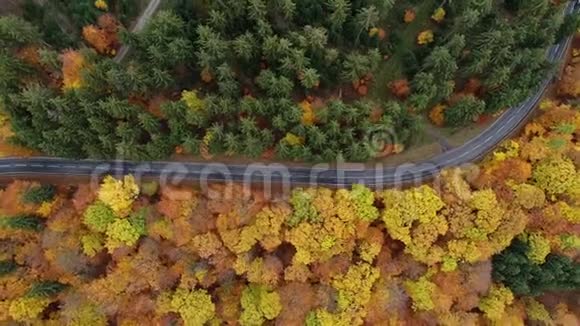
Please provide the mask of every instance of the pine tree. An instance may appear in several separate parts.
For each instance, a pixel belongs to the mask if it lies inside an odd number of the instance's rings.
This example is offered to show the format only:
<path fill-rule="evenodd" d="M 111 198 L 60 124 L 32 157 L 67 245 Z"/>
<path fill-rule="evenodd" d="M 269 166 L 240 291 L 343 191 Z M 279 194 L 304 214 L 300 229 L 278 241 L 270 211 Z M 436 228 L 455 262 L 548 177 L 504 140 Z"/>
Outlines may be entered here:
<path fill-rule="evenodd" d="M 453 34 L 462 34 L 467 35 L 468 32 L 479 23 L 482 18 L 482 13 L 477 10 L 469 8 L 461 13 L 455 20 L 451 32 Z M 464 1 L 456 1 L 453 3 L 464 3 Z"/>
<path fill-rule="evenodd" d="M 40 34 L 37 28 L 28 22 L 19 17 L 9 15 L 11 16 L 6 16 L 0 17 L 0 48 L 6 49 L 27 44 L 38 43 L 41 38 Z"/>
<path fill-rule="evenodd" d="M 328 17 L 329 22 L 331 30 L 336 33 L 342 30 L 343 26 L 346 22 L 350 15 L 351 5 L 350 0 L 328 0 L 328 6 L 331 13 Z"/>
<path fill-rule="evenodd" d="M 176 64 L 190 61 L 194 52 L 193 45 L 188 39 L 186 33 L 186 25 L 184 21 L 174 13 L 169 11 L 161 11 L 153 17 L 144 30 L 136 35 L 127 35 L 123 36 L 123 40 L 132 45 L 136 51 L 139 61 L 146 64 L 151 63 L 153 67 L 169 68 L 175 66 Z"/>
<path fill-rule="evenodd" d="M 56 281 L 42 281 L 32 285 L 32 286 L 27 292 L 26 296 L 31 297 L 48 297 L 53 296 L 61 292 L 68 287 L 66 285 Z"/>
<path fill-rule="evenodd" d="M 15 215 L 17 216 L 5 217 L 0 217 L 0 228 L 6 228 L 15 230 L 40 231 L 44 228 L 44 224 L 41 218 L 33 215 Z"/>
<path fill-rule="evenodd" d="M 280 67 L 283 72 L 288 76 L 295 75 L 293 74 L 298 74 L 303 71 L 306 67 L 310 65 L 311 61 L 306 55 L 306 51 L 303 49 L 292 49 L 287 53 L 285 53 L 280 61 L 281 63 Z"/>
<path fill-rule="evenodd" d="M 460 34 L 453 34 L 447 43 L 445 44 L 445 48 L 447 48 L 449 52 L 453 57 L 458 58 L 461 56 L 466 45 L 466 39 L 464 35 Z"/>
<path fill-rule="evenodd" d="M 410 100 L 414 107 L 421 110 L 427 107 L 433 98 L 438 95 L 436 80 L 434 74 L 430 72 L 420 72 L 414 76 L 412 83 L 413 88 L 416 92 L 411 96 Z"/>
<path fill-rule="evenodd" d="M 574 262 L 568 257 L 549 253 L 544 264 L 539 265 L 531 261 L 526 255 L 529 249 L 525 243 L 519 240 L 515 240 L 512 245 L 501 253 L 493 257 L 493 277 L 495 281 L 500 282 L 507 286 L 517 295 L 526 295 L 537 296 L 550 291 L 576 291 L 580 289 L 580 264 Z"/>
<path fill-rule="evenodd" d="M 218 86 L 221 94 L 226 97 L 234 98 L 238 98 L 240 94 L 240 87 L 238 82 L 235 77 L 234 72 L 228 64 L 224 64 L 217 68 Z"/>
<path fill-rule="evenodd" d="M 152 115 L 144 112 L 144 113 L 139 113 L 138 118 L 141 128 L 150 133 L 154 133 L 159 131 L 161 126 L 160 122 Z"/>
<path fill-rule="evenodd" d="M 501 67 L 496 67 L 489 72 L 484 80 L 484 85 L 489 88 L 493 89 L 501 87 L 505 85 L 509 82 L 512 75 L 512 68 L 509 66 L 499 66 Z"/>
<path fill-rule="evenodd" d="M 57 73 L 58 69 L 59 71 L 62 65 L 59 58 L 59 54 L 58 52 L 54 50 L 44 49 L 40 49 L 39 51 L 40 63 L 45 67 L 51 71 L 53 73 Z"/>
<path fill-rule="evenodd" d="M 307 0 L 296 0 L 297 13 L 295 14 L 295 18 L 298 24 L 303 25 L 315 25 L 324 16 L 325 10 L 324 11 L 325 4 L 324 2 Z"/>
<path fill-rule="evenodd" d="M 470 95 L 464 97 L 458 101 L 455 105 L 451 106 L 445 110 L 445 123 L 450 126 L 459 126 L 464 125 L 475 120 L 480 114 L 484 112 L 486 103 Z"/>
<path fill-rule="evenodd" d="M 292 19 L 296 11 L 296 3 L 292 0 L 276 0 L 275 3 L 278 9 L 282 14 L 285 19 L 290 20 Z"/>
<path fill-rule="evenodd" d="M 268 96 L 273 97 L 278 97 L 280 98 L 289 97 L 292 91 L 294 86 L 293 82 L 289 79 L 283 76 L 276 76 L 276 74 L 270 70 L 263 70 L 257 78 L 257 83 L 260 88 L 265 91 Z"/>
<path fill-rule="evenodd" d="M 493 0 L 473 0 L 469 1 L 469 7 L 483 14 L 486 14 L 492 11 L 494 5 Z M 543 0 L 538 0 L 541 1 L 545 1 Z"/>
<path fill-rule="evenodd" d="M 565 38 L 566 37 L 573 35 L 580 27 L 580 15 L 576 15 L 572 14 L 574 15 L 569 15 L 564 18 L 564 21 L 557 33 L 556 38 L 557 42 Z"/>
<path fill-rule="evenodd" d="M 0 49 L 0 97 L 5 97 L 13 93 L 19 87 L 21 78 L 26 72 L 30 72 L 30 69 L 21 61 L 15 58 L 12 54 L 8 53 L 5 49 Z"/>
<path fill-rule="evenodd" d="M 248 0 L 247 3 L 248 17 L 252 20 L 257 21 L 265 18 L 265 17 L 267 13 L 267 6 L 264 0 Z"/>
<path fill-rule="evenodd" d="M 348 54 L 343 64 L 342 76 L 344 80 L 349 82 L 356 81 L 360 79 L 367 74 L 375 71 L 377 67 L 380 62 L 381 57 L 379 51 L 375 49 L 376 50 L 370 50 L 366 55 L 364 54 L 356 53 L 356 52 Z"/>
<path fill-rule="evenodd" d="M 208 23 L 216 30 L 221 32 L 225 31 L 227 24 L 227 19 L 225 15 L 222 11 L 214 10 L 210 10 L 209 13 Z"/>
<path fill-rule="evenodd" d="M 251 32 L 247 31 L 247 32 L 239 36 L 233 40 L 233 49 L 236 55 L 241 59 L 250 62 L 256 55 L 257 49 L 256 38 Z"/>
<path fill-rule="evenodd" d="M 0 277 L 4 276 L 11 273 L 17 269 L 18 267 L 18 265 L 12 260 L 1 260 L 0 263 Z"/>
<path fill-rule="evenodd" d="M 355 22 L 358 29 L 358 33 L 356 38 L 357 42 L 361 35 L 377 25 L 380 18 L 380 14 L 377 8 L 373 5 L 363 8 L 355 15 Z"/>
<path fill-rule="evenodd" d="M 317 69 L 310 68 L 306 69 L 305 69 L 301 77 L 301 83 L 305 88 L 310 89 L 314 88 L 319 86 L 320 80 L 320 76 L 316 70 Z"/>
<path fill-rule="evenodd" d="M 437 80 L 449 80 L 453 78 L 458 68 L 456 61 L 447 48 L 439 46 L 441 47 L 436 47 L 426 59 L 423 65 L 423 69 L 426 71 L 432 72 Z"/>
<path fill-rule="evenodd" d="M 328 42 L 328 33 L 326 29 L 322 27 L 305 26 L 303 32 L 304 37 L 306 44 L 307 49 L 311 51 L 319 51 L 323 50 L 326 46 Z"/>
<path fill-rule="evenodd" d="M 35 186 L 28 189 L 24 192 L 22 196 L 22 200 L 24 203 L 41 204 L 42 202 L 46 202 L 50 201 L 54 198 L 56 190 L 54 186 L 46 184 L 46 185 Z"/>
<path fill-rule="evenodd" d="M 551 5 L 549 1 L 545 0 L 527 0 L 529 1 L 524 1 L 519 4 L 518 10 L 521 15 L 532 16 L 540 16 L 544 14 L 550 5 Z"/>

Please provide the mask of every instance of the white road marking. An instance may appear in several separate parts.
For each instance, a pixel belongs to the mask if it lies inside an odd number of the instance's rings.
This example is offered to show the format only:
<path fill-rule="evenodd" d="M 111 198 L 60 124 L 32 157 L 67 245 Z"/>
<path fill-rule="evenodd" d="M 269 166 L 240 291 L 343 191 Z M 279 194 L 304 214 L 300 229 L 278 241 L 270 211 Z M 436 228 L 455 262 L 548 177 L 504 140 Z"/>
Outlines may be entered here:
<path fill-rule="evenodd" d="M 459 159 L 461 158 L 464 157 L 469 154 L 469 151 L 465 151 L 467 152 L 464 152 L 460 155 L 455 158 Z"/>

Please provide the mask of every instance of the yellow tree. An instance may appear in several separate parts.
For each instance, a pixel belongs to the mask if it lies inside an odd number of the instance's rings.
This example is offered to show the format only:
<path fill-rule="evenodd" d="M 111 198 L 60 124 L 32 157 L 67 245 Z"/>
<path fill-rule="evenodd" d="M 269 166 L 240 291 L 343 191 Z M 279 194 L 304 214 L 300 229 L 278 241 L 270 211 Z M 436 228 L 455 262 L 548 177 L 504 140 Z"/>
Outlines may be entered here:
<path fill-rule="evenodd" d="M 239 322 L 243 326 L 260 325 L 264 324 L 267 320 L 272 320 L 276 318 L 282 309 L 280 298 L 279 294 L 275 291 L 271 291 L 266 286 L 251 284 L 243 290 L 241 300 L 242 311 Z"/>
<path fill-rule="evenodd" d="M 506 311 L 506 307 L 512 304 L 514 300 L 514 297 L 511 291 L 507 288 L 503 286 L 497 285 L 493 285 L 486 296 L 480 300 L 479 309 L 482 310 L 487 318 L 493 321 L 496 320 L 500 320 L 504 315 Z"/>
<path fill-rule="evenodd" d="M 435 306 L 433 299 L 435 292 L 437 289 L 437 285 L 429 280 L 429 275 L 423 275 L 417 281 L 409 280 L 405 281 L 404 285 L 407 292 L 413 301 L 413 310 L 422 310 L 426 311 L 433 310 Z"/>
<path fill-rule="evenodd" d="M 417 260 L 425 263 L 432 264 L 438 262 L 442 259 L 443 253 L 442 248 L 435 244 L 438 237 L 447 233 L 448 225 L 444 217 L 438 213 L 444 207 L 444 203 L 433 188 L 427 185 L 405 191 L 391 190 L 385 191 L 382 195 L 383 202 L 385 206 L 382 217 L 384 223 L 390 236 L 394 239 L 401 241 L 406 245 L 405 251 L 411 254 Z"/>
<path fill-rule="evenodd" d="M 11 318 L 16 321 L 23 322 L 31 322 L 37 319 L 37 318 L 51 302 L 50 298 L 40 297 L 34 297 L 26 296 L 21 298 L 16 299 L 10 302 L 8 309 L 8 313 Z"/>
<path fill-rule="evenodd" d="M 558 195 L 563 194 L 571 190 L 574 185 L 577 185 L 577 177 L 575 165 L 570 159 L 555 157 L 542 160 L 534 167 L 533 175 L 536 185 L 545 191 L 550 195 Z"/>
<path fill-rule="evenodd" d="M 369 207 L 369 192 L 363 191 L 359 194 L 354 194 L 344 189 L 334 192 L 329 189 L 319 188 L 304 191 L 306 200 L 296 201 L 294 208 L 300 207 L 300 212 L 304 212 L 304 218 L 296 218 L 296 214 L 292 215 L 290 227 L 285 236 L 286 240 L 294 246 L 297 251 L 293 258 L 293 262 L 298 265 L 306 265 L 316 261 L 326 261 L 336 255 L 343 253 L 349 253 L 353 251 L 356 238 L 364 236 L 370 220 L 374 217 L 374 210 Z"/>
<path fill-rule="evenodd" d="M 127 175 L 122 180 L 118 180 L 109 175 L 105 177 L 98 192 L 98 199 L 107 205 L 120 217 L 125 217 L 130 213 L 132 204 L 139 194 L 139 188 L 135 181 L 134 177 L 131 175 Z"/>
<path fill-rule="evenodd" d="M 334 289 L 338 291 L 337 308 L 333 313 L 325 309 L 318 309 L 311 312 L 306 319 L 306 325 L 322 325 L 326 326 L 337 325 L 345 326 L 350 325 L 362 325 L 366 316 L 372 295 L 372 291 L 373 287 L 379 278 L 379 269 L 366 263 L 359 263 L 361 264 L 351 265 L 346 273 L 333 278 L 331 284 Z"/>
<path fill-rule="evenodd" d="M 488 189 L 474 192 L 468 201 L 446 212 L 450 227 L 450 231 L 453 236 L 447 243 L 447 253 L 443 260 L 444 261 L 443 270 L 454 270 L 459 262 L 474 262 L 488 259 L 492 255 L 506 248 L 514 237 L 523 231 L 527 223 L 527 216 L 517 207 L 507 210 L 498 199 L 492 190 Z"/>
<path fill-rule="evenodd" d="M 516 204 L 526 209 L 541 208 L 545 205 L 546 201 L 546 196 L 542 189 L 532 185 L 526 184 L 519 184 L 512 187 L 515 193 L 515 199 Z"/>
<path fill-rule="evenodd" d="M 217 220 L 217 229 L 222 241 L 226 247 L 234 253 L 241 254 L 250 250 L 256 243 L 260 243 L 261 246 L 268 251 L 273 251 L 282 243 L 282 226 L 291 213 L 290 208 L 284 204 L 279 204 L 265 207 L 253 218 L 253 222 L 245 226 L 239 227 L 240 221 L 240 217 L 237 213 L 225 214 L 220 214 Z"/>
<path fill-rule="evenodd" d="M 191 290 L 179 288 L 173 293 L 164 293 L 158 298 L 157 305 L 158 314 L 164 314 L 172 312 L 178 313 L 186 326 L 202 326 L 215 317 L 215 306 L 210 296 L 206 290 Z"/>
<path fill-rule="evenodd" d="M 366 308 L 371 298 L 372 289 L 379 276 L 379 269 L 366 263 L 359 264 L 350 266 L 346 274 L 337 276 L 332 280 L 331 284 L 338 292 L 337 302 L 339 311 L 348 315 L 353 324 L 362 324 L 367 312 Z"/>

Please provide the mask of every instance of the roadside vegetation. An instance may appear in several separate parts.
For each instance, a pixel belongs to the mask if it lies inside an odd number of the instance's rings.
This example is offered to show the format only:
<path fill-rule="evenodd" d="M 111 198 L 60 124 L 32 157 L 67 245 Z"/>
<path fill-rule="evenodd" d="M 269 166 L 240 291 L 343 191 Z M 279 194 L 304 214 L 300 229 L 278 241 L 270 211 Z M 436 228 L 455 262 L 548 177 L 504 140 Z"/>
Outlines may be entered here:
<path fill-rule="evenodd" d="M 131 34 L 125 29 L 132 1 L 52 1 L 42 8 L 29 1 L 25 17 L 0 17 L 0 68 L 0 102 L 14 133 L 13 142 L 49 155 L 79 158 L 122 158 L 136 160 L 165 159 L 174 154 L 198 155 L 210 160 L 214 155 L 308 161 L 333 161 L 338 158 L 350 161 L 363 161 L 400 152 L 421 134 L 422 124 L 432 122 L 439 126 L 463 126 L 525 100 L 553 67 L 545 59 L 546 48 L 577 30 L 578 16 L 564 16 L 565 1 L 533 0 L 480 1 L 346 0 L 315 1 L 285 0 L 171 1 L 173 10 L 159 12 L 141 33 Z M 132 45 L 132 53 L 126 62 L 117 63 L 112 59 L 121 44 Z M 50 28 L 64 31 L 69 27 L 76 33 L 58 36 Z M 71 19 L 71 24 L 50 13 L 52 9 Z M 75 34 L 83 38 L 85 47 L 76 45 Z M 395 136 L 387 140 L 375 137 L 386 132 Z"/>
<path fill-rule="evenodd" d="M 104 325 L 110 324 L 207 325 L 402 325 L 432 324 L 453 325 L 520 325 L 527 324 L 574 325 L 580 322 L 577 301 L 580 288 L 580 182 L 577 138 L 580 131 L 580 107 L 547 100 L 541 104 L 541 115 L 524 128 L 520 135 L 504 143 L 476 167 L 446 170 L 432 183 L 404 190 L 391 189 L 376 192 L 356 184 L 351 189 L 295 188 L 286 200 L 268 200 L 262 192 L 235 186 L 213 185 L 205 192 L 189 187 L 160 186 L 154 182 L 138 184 L 132 176 L 116 179 L 107 175 L 97 187 L 86 184 L 50 186 L 28 181 L 12 181 L 0 193 L 0 321 L 29 324 Z"/>

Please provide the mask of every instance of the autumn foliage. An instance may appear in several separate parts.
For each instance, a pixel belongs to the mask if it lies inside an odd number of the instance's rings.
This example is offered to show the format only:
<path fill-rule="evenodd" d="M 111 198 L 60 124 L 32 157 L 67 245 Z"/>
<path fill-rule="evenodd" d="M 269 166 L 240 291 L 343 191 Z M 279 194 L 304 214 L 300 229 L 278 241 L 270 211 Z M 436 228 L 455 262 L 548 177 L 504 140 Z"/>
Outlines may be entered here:
<path fill-rule="evenodd" d="M 416 13 L 414 9 L 406 9 L 404 13 L 404 17 L 403 19 L 405 23 L 412 23 L 416 18 Z"/>
<path fill-rule="evenodd" d="M 99 17 L 97 25 L 88 25 L 83 27 L 82 34 L 85 41 L 101 54 L 114 55 L 119 45 L 119 41 L 117 35 L 119 24 L 113 16 L 109 14 L 106 14 Z"/>
<path fill-rule="evenodd" d="M 551 101 L 542 103 L 543 115 L 525 127 L 521 135 L 501 145 L 477 167 L 446 170 L 432 183 L 412 188 L 375 191 L 358 184 L 348 189 L 294 188 L 286 201 L 269 199 L 264 192 L 235 185 L 213 185 L 204 190 L 187 187 L 165 186 L 152 182 L 138 183 L 134 177 L 114 178 L 108 175 L 97 185 L 50 186 L 28 181 L 13 181 L 0 192 L 0 321 L 35 324 L 105 325 L 109 324 L 258 325 L 420 325 L 425 324 L 462 325 L 519 324 L 537 322 L 566 325 L 579 323 L 577 307 L 567 298 L 579 289 L 580 219 L 578 209 L 580 190 L 576 136 L 580 126 L 580 115 L 575 108 Z M 196 109 L 197 99 L 187 92 L 191 109 Z"/>
<path fill-rule="evenodd" d="M 573 57 L 570 63 L 565 66 L 563 75 L 561 81 L 558 86 L 558 94 L 565 96 L 576 97 L 580 96 L 580 49 L 574 49 L 573 53 Z"/>
<path fill-rule="evenodd" d="M 78 51 L 74 51 L 70 50 L 62 54 L 61 57 L 63 64 L 62 68 L 63 78 L 63 89 L 66 90 L 76 89 L 80 88 L 83 84 L 81 72 L 85 65 L 85 59 L 83 54 Z"/>
<path fill-rule="evenodd" d="M 447 106 L 440 104 L 432 108 L 429 114 L 429 117 L 432 123 L 440 127 L 444 126 L 445 122 L 445 119 L 444 112 Z"/>
<path fill-rule="evenodd" d="M 407 98 L 410 94 L 411 93 L 411 89 L 409 83 L 406 79 L 399 79 L 401 80 L 396 80 L 390 83 L 389 87 L 392 94 L 399 98 L 403 99 Z"/>

